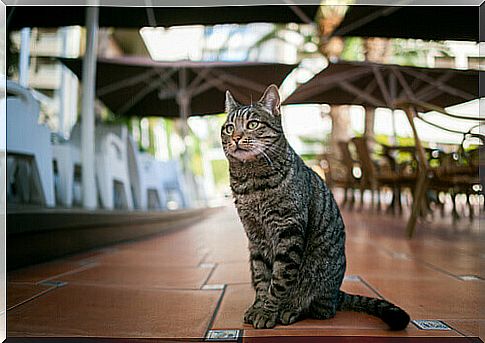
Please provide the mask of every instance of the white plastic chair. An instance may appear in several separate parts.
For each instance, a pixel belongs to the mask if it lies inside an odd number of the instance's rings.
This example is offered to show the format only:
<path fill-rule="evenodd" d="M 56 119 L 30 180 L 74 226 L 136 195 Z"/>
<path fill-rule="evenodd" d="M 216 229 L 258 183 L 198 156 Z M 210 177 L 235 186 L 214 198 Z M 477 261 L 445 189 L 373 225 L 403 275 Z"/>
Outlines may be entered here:
<path fill-rule="evenodd" d="M 53 158 L 57 163 L 58 181 L 56 184 L 56 197 L 58 202 L 63 206 L 68 207 L 72 207 L 74 197 L 73 193 L 75 170 L 76 166 L 81 167 L 81 156 L 79 142 L 75 142 L 72 138 L 70 141 L 53 145 Z"/>
<path fill-rule="evenodd" d="M 138 164 L 140 169 L 139 188 L 140 192 L 139 199 L 140 209 L 156 208 L 155 204 L 150 204 L 149 197 L 151 191 L 156 195 L 159 209 L 166 209 L 167 205 L 167 195 L 161 181 L 162 179 L 162 166 L 161 162 L 156 160 L 150 155 L 146 153 L 140 153 L 138 157 Z"/>
<path fill-rule="evenodd" d="M 185 208 L 188 206 L 186 190 L 186 187 L 182 170 L 180 165 L 178 161 L 174 160 L 170 160 L 161 162 L 161 167 L 162 171 L 161 175 L 162 177 L 161 181 L 164 189 L 166 193 L 174 192 L 178 198 L 177 201 L 181 208 Z"/>
<path fill-rule="evenodd" d="M 35 187 L 39 194 L 41 202 L 49 207 L 55 206 L 54 182 L 52 161 L 51 132 L 46 126 L 38 124 L 38 119 L 40 111 L 40 106 L 29 90 L 11 81 L 7 81 L 7 151 L 10 156 L 25 156 L 32 158 L 33 172 L 29 174 L 32 176 Z M 13 171 L 14 162 L 11 158 L 8 165 Z M 22 180 L 21 182 L 29 183 L 29 180 Z"/>
<path fill-rule="evenodd" d="M 135 207 L 142 210 L 153 209 L 166 209 L 166 193 L 161 182 L 162 176 L 162 167 L 160 161 L 155 160 L 150 154 L 144 153 L 140 153 L 137 146 L 129 132 L 126 126 L 114 125 L 101 126 L 104 131 L 114 133 L 121 137 L 123 141 L 126 141 L 127 146 L 129 174 Z M 149 196 L 152 194 L 155 196 L 156 200 Z"/>
<path fill-rule="evenodd" d="M 113 209 L 115 205 L 114 187 L 119 185 L 122 191 L 122 207 L 129 209 L 133 209 L 133 202 L 130 184 L 128 166 L 128 156 L 125 141 L 119 136 L 111 132 L 105 127 L 98 125 L 96 128 L 95 140 L 96 138 L 96 176 L 98 188 L 102 206 L 107 209 Z M 57 195 L 60 202 L 67 207 L 71 207 L 73 203 L 74 175 L 76 166 L 81 167 L 81 137 L 80 126 L 76 125 L 72 131 L 70 140 L 54 146 L 54 159 L 56 160 L 59 174 L 58 193 Z"/>
<path fill-rule="evenodd" d="M 133 209 L 133 203 L 128 166 L 127 142 L 114 133 L 106 132 L 101 129 L 96 131 L 96 173 L 101 201 L 104 208 L 111 209 L 115 207 L 114 187 L 119 184 L 123 193 L 121 199 L 123 208 Z"/>

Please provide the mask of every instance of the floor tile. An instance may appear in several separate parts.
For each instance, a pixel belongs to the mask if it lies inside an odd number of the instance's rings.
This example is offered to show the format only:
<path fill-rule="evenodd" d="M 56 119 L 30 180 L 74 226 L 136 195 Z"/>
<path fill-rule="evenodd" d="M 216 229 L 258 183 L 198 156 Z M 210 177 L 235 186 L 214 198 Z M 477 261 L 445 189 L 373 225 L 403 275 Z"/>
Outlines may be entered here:
<path fill-rule="evenodd" d="M 414 257 L 424 262 L 455 275 L 476 275 L 485 279 L 485 260 L 477 258 L 461 253 L 455 253 L 444 250 L 439 253 L 416 253 Z"/>
<path fill-rule="evenodd" d="M 443 336 L 472 335 L 485 332 L 483 281 L 461 281 L 450 275 L 479 275 L 485 268 L 484 241 L 465 232 L 454 233 L 451 224 L 419 223 L 416 237 L 410 240 L 405 237 L 405 217 L 354 211 L 342 211 L 347 228 L 347 274 L 362 277 L 344 281 L 343 289 L 350 293 L 373 296 L 377 293 L 407 310 L 414 319 L 441 319 L 458 331 L 421 331 L 412 324 L 403 332 L 391 332 L 380 319 L 365 314 L 352 312 L 338 312 L 334 318 L 327 320 L 303 320 L 289 326 L 278 326 L 272 330 L 256 330 L 242 323 L 242 316 L 255 297 L 250 284 L 247 239 L 233 205 L 185 228 L 150 237 L 72 256 L 53 262 L 8 273 L 9 282 L 20 286 L 9 288 L 9 304 L 21 302 L 45 290 L 38 282 L 47 278 L 69 281 L 68 285 L 51 290 L 9 311 L 9 335 L 52 336 L 84 336 L 137 338 L 148 337 L 179 338 L 203 338 L 223 290 L 198 290 L 210 274 L 207 284 L 227 284 L 212 329 L 244 329 L 246 336 L 245 341 L 251 341 L 251 337 L 284 335 L 299 336 L 365 335 L 370 336 Z M 215 269 L 198 267 L 202 263 L 218 263 Z"/>
<path fill-rule="evenodd" d="M 144 265 L 147 266 L 161 266 L 184 267 L 190 266 L 195 267 L 199 264 L 203 257 L 196 253 L 190 254 L 179 252 L 169 251 L 149 252 L 128 250 L 124 250 L 104 255 L 97 260 L 99 263 L 107 265 L 136 266 Z"/>
<path fill-rule="evenodd" d="M 244 330 L 244 338 L 243 342 L 252 342 L 257 343 L 257 340 L 253 340 L 250 338 L 265 337 L 279 337 L 283 336 L 288 337 L 311 337 L 334 336 L 350 336 L 383 337 L 420 337 L 424 336 L 433 337 L 460 337 L 461 335 L 454 331 L 426 331 L 420 330 L 411 325 L 403 331 L 393 331 L 386 329 L 379 328 L 375 329 L 371 329 L 367 327 L 363 328 L 335 327 L 329 326 L 317 328 L 299 328 L 293 329 L 289 326 L 284 328 L 268 330 L 266 329 L 263 330 L 249 329 Z"/>
<path fill-rule="evenodd" d="M 231 328 L 234 329 L 243 328 L 243 317 L 245 310 L 254 302 L 254 292 L 250 284 L 228 285 L 227 287 L 222 301 L 214 322 L 211 328 L 218 329 L 227 329 Z"/>
<path fill-rule="evenodd" d="M 214 329 L 229 328 L 237 329 L 238 328 L 252 328 L 243 324 L 243 316 L 245 311 L 254 302 L 254 292 L 250 284 L 240 284 L 238 285 L 228 285 L 215 320 L 213 326 Z M 356 313 L 345 313 L 341 312 L 338 317 L 330 320 L 338 323 L 345 322 L 350 322 L 356 325 L 370 325 L 370 327 L 376 325 L 382 326 L 379 320 L 367 315 Z M 357 294 L 375 297 L 374 293 L 361 282 L 344 282 L 342 289 L 348 293 Z M 306 319 L 292 325 L 293 328 L 298 327 L 319 327 L 329 321 L 322 321 L 318 320 Z"/>
<path fill-rule="evenodd" d="M 217 265 L 208 283 L 213 284 L 230 284 L 249 283 L 251 282 L 251 278 L 249 262 L 245 261 L 246 262 L 225 263 L 221 263 Z"/>
<path fill-rule="evenodd" d="M 485 336 L 485 320 L 454 320 L 445 320 L 445 323 L 457 331 L 468 337 L 478 337 L 484 340 Z"/>
<path fill-rule="evenodd" d="M 9 312 L 8 329 L 9 335 L 13 337 L 24 336 L 44 336 L 71 337 L 75 336 L 96 337 L 144 338 L 202 338 L 204 335 L 220 295 L 220 291 L 176 291 L 140 290 L 111 287 L 102 287 L 67 285 L 16 308 Z"/>
<path fill-rule="evenodd" d="M 60 280 L 79 284 L 126 286 L 145 288 L 168 288 L 191 289 L 199 289 L 210 274 L 210 269 L 206 269 L 189 267 L 169 267 L 147 266 L 132 266 L 128 265 L 124 266 L 116 265 L 96 265 L 94 267 L 61 277 Z"/>
<path fill-rule="evenodd" d="M 365 277 L 370 277 L 375 276 L 377 277 L 385 275 L 386 278 L 401 279 L 407 280 L 412 279 L 424 280 L 425 279 L 446 279 L 451 277 L 445 273 L 437 271 L 434 269 L 425 265 L 421 262 L 411 258 L 406 255 L 401 257 L 401 258 L 382 253 L 378 256 L 371 254 L 366 254 L 358 255 L 355 253 L 351 253 L 348 259 L 347 266 L 347 273 L 361 275 Z"/>
<path fill-rule="evenodd" d="M 52 278 L 56 276 L 75 271 L 81 269 L 85 267 L 85 265 L 76 261 L 61 261 L 63 260 L 42 264 L 36 265 L 29 267 L 20 269 L 13 271 L 7 273 L 7 281 L 24 282 L 39 282 L 46 279 Z"/>
<path fill-rule="evenodd" d="M 413 319 L 478 319 L 480 306 L 480 289 L 483 289 L 483 281 L 461 281 L 450 278 L 445 281 L 441 280 L 420 280 L 416 279 L 406 280 L 389 278 L 384 273 L 382 277 L 369 277 L 364 279 L 388 300 L 404 308 L 410 314 Z"/>

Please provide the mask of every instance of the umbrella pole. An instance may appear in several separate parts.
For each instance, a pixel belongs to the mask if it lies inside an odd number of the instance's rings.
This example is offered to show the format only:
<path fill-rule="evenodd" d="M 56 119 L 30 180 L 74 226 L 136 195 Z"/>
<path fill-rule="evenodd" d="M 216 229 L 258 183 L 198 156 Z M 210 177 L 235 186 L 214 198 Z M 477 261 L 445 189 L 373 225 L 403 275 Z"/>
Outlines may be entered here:
<path fill-rule="evenodd" d="M 418 173 L 411 214 L 407 224 L 406 231 L 409 238 L 413 237 L 415 231 L 417 220 L 421 210 L 425 210 L 423 206 L 427 189 L 429 184 L 429 180 L 427 176 L 428 172 L 428 162 L 426 158 L 425 151 L 417 132 L 413 119 L 416 113 L 413 107 L 410 106 L 406 108 L 405 112 L 412 129 L 415 140 L 418 160 Z"/>
<path fill-rule="evenodd" d="M 184 170 L 188 171 L 189 166 L 189 162 L 187 146 L 187 140 L 186 140 L 188 133 L 188 124 L 187 120 L 190 114 L 190 100 L 184 90 L 180 99 L 180 105 L 179 103 L 180 109 L 181 131 L 183 140 L 185 145 L 185 149 L 183 154 L 183 158 Z"/>
<path fill-rule="evenodd" d="M 86 51 L 83 59 L 82 94 L 81 136 L 82 179 L 83 207 L 89 209 L 94 209 L 97 205 L 97 196 L 95 174 L 95 116 L 94 109 L 95 93 L 97 48 L 98 36 L 98 23 L 99 7 L 88 7 L 86 10 Z"/>
<path fill-rule="evenodd" d="M 177 101 L 179 105 L 180 112 L 181 128 L 182 137 L 185 147 L 185 149 L 182 155 L 183 172 L 186 185 L 192 190 L 192 185 L 190 177 L 190 162 L 188 150 L 187 146 L 188 124 L 187 120 L 190 115 L 190 107 L 191 97 L 187 90 L 187 72 L 186 68 L 182 68 L 179 73 L 179 83 L 180 89 L 177 95 Z M 191 201 L 188 198 L 187 201 Z"/>
<path fill-rule="evenodd" d="M 19 84 L 24 87 L 28 89 L 29 79 L 29 74 L 30 58 L 31 28 L 22 28 L 21 31 L 21 43 L 19 57 Z"/>
<path fill-rule="evenodd" d="M 181 126 L 181 130 L 182 138 L 184 142 L 185 148 L 183 155 L 183 164 L 184 172 L 187 173 L 189 165 L 188 162 L 187 145 L 186 139 L 188 132 L 188 125 L 187 121 L 190 114 L 190 97 L 187 91 L 187 72 L 186 68 L 181 68 L 179 75 L 179 85 L 180 89 L 177 95 L 177 101 L 179 106 L 180 114 Z"/>

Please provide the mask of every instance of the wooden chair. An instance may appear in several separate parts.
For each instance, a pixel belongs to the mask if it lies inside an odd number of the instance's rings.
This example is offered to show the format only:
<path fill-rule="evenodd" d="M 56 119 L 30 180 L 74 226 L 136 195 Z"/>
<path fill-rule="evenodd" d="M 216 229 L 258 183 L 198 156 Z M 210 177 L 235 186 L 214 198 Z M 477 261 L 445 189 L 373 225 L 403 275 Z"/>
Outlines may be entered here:
<path fill-rule="evenodd" d="M 474 219 L 474 212 L 473 207 L 470 201 L 471 196 L 477 194 L 483 194 L 484 179 L 484 175 L 478 171 L 485 166 L 485 162 L 480 161 L 479 155 L 485 153 L 485 146 L 483 145 L 476 149 L 469 151 L 465 151 L 462 143 L 457 151 L 451 154 L 447 154 L 438 168 L 433 169 L 433 178 L 430 186 L 437 192 L 444 192 L 450 194 L 453 204 L 452 215 L 455 220 L 459 218 L 456 203 L 456 197 L 460 194 L 465 194 L 467 198 L 467 204 L 469 208 L 469 215 L 470 219 Z M 474 187 L 481 184 L 481 188 Z"/>
<path fill-rule="evenodd" d="M 348 198 L 348 193 L 350 190 L 350 204 L 351 209 L 355 203 L 355 189 L 360 188 L 361 177 L 354 175 L 354 168 L 360 168 L 359 162 L 353 157 L 350 149 L 351 141 L 338 141 L 338 146 L 341 157 L 341 162 L 345 170 L 346 184 L 344 200 L 342 206 L 346 205 Z"/>
<path fill-rule="evenodd" d="M 412 173 L 407 173 L 402 170 L 396 168 L 389 161 L 389 156 L 383 157 L 380 164 L 374 161 L 369 146 L 368 138 L 363 137 L 356 137 L 352 139 L 355 146 L 362 170 L 362 178 L 360 182 L 361 196 L 361 201 L 363 204 L 363 197 L 365 190 L 370 190 L 372 194 L 372 207 L 374 207 L 374 193 L 377 192 L 377 209 L 381 209 L 380 188 L 383 187 L 388 187 L 393 190 L 394 195 L 393 204 L 397 203 L 401 209 L 400 198 L 400 191 L 402 187 L 412 187 L 416 179 L 416 175 Z"/>
<path fill-rule="evenodd" d="M 320 164 L 325 174 L 325 181 L 329 188 L 342 188 L 344 191 L 344 199 L 341 206 L 345 206 L 348 201 L 348 192 L 353 185 L 349 178 L 348 169 L 343 161 L 332 154 L 324 154 L 320 156 Z M 353 203 L 353 200 L 350 201 Z"/>

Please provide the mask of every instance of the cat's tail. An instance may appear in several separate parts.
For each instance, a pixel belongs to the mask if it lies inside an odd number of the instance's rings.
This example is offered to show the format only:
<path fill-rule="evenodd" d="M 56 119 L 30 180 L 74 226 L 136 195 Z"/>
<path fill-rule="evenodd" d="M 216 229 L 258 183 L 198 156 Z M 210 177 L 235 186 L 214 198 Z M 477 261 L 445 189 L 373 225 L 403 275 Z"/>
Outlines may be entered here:
<path fill-rule="evenodd" d="M 338 306 L 337 310 L 344 310 L 362 312 L 379 317 L 386 323 L 387 323 L 392 330 L 404 330 L 410 321 L 410 316 L 402 309 L 395 305 L 385 300 L 363 296 L 358 295 L 348 294 L 342 291 L 339 291 Z"/>

